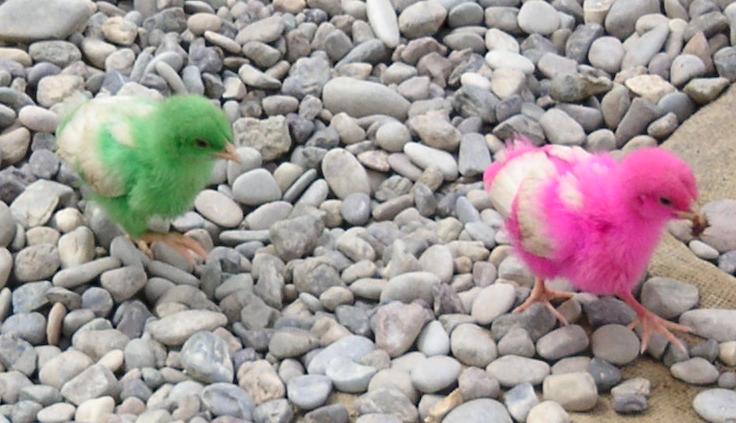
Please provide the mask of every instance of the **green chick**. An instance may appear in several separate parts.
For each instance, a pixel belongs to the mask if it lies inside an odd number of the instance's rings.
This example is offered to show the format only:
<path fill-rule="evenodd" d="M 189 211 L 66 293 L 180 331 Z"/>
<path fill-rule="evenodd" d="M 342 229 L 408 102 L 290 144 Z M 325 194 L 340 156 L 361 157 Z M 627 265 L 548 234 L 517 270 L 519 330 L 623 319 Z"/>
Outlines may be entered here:
<path fill-rule="evenodd" d="M 208 184 L 215 161 L 220 158 L 239 162 L 239 157 L 231 141 L 233 137 L 230 124 L 223 112 L 202 96 L 181 95 L 158 100 L 143 97 L 123 96 L 97 98 L 84 103 L 63 119 L 56 131 L 59 157 L 78 173 L 82 182 L 89 187 L 92 197 L 115 223 L 122 227 L 144 252 L 151 256 L 151 246 L 155 241 L 168 245 L 191 262 L 197 257 L 206 258 L 207 252 L 195 240 L 176 233 L 166 234 L 148 231 L 149 219 L 154 216 L 172 218 L 180 215 L 192 207 L 195 196 Z"/>

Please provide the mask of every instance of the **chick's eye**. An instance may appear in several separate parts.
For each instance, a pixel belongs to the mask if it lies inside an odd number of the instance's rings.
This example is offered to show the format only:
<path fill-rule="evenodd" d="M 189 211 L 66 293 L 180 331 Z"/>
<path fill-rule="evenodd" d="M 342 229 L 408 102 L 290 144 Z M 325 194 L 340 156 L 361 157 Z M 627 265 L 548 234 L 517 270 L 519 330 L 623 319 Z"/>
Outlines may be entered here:
<path fill-rule="evenodd" d="M 664 205 L 664 206 L 668 207 L 672 206 L 672 201 L 668 198 L 665 197 L 661 197 L 659 200 L 660 204 Z"/>
<path fill-rule="evenodd" d="M 206 141 L 201 139 L 197 139 L 195 142 L 197 147 L 203 149 L 207 148 L 209 147 L 209 143 Z"/>

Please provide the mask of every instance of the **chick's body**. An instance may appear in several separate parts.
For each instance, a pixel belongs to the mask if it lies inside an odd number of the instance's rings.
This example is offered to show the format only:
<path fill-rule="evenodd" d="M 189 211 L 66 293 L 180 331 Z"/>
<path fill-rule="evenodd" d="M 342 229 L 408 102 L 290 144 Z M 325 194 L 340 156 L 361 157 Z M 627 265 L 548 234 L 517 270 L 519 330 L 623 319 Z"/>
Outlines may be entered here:
<path fill-rule="evenodd" d="M 519 309 L 523 311 L 535 302 L 542 302 L 565 324 L 565 318 L 551 306 L 549 300 L 571 298 L 571 293 L 556 292 L 545 287 L 544 281 L 563 276 L 580 290 L 600 295 L 616 295 L 633 308 L 643 329 L 642 346 L 646 347 L 651 332 L 659 333 L 675 344 L 680 343 L 667 329 L 687 331 L 687 328 L 665 321 L 644 308 L 633 296 L 631 291 L 642 276 L 668 221 L 683 216 L 698 217 L 691 210 L 697 198 L 695 179 L 687 165 L 662 149 L 643 149 L 630 153 L 620 163 L 607 154 L 589 154 L 579 147 L 553 145 L 537 148 L 524 139 L 505 151 L 505 157 L 491 165 L 485 172 L 484 179 L 492 203 L 506 219 L 506 227 L 516 253 L 534 273 L 537 280 L 530 296 Z"/>
<path fill-rule="evenodd" d="M 139 239 L 145 235 L 150 217 L 157 216 L 168 218 L 178 216 L 190 208 L 197 193 L 207 185 L 216 157 L 236 158 L 229 140 L 233 137 L 229 123 L 221 111 L 203 98 L 192 96 L 173 97 L 160 101 L 144 98 L 122 96 L 95 99 L 83 104 L 63 121 L 57 131 L 58 155 L 77 172 L 92 192 L 92 199 L 102 207 L 113 221 L 120 225 L 132 238 Z"/>

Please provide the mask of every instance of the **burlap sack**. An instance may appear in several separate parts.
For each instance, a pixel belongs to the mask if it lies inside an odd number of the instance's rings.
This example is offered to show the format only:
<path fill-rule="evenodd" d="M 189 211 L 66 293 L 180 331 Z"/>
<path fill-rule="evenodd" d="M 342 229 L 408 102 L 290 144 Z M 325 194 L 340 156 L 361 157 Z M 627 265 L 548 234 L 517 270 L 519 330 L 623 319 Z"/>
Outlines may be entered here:
<path fill-rule="evenodd" d="M 716 101 L 700 110 L 683 124 L 662 146 L 676 153 L 692 166 L 699 184 L 701 205 L 710 201 L 726 198 L 736 199 L 736 87 L 733 86 Z M 695 395 L 703 389 L 690 386 L 675 379 L 670 375 L 668 368 L 661 363 L 648 358 L 641 358 L 623 369 L 624 378 L 642 376 L 653 382 L 649 408 L 645 414 L 633 416 L 621 416 L 612 411 L 608 396 L 601 399 L 592 413 L 571 413 L 573 423 L 625 422 L 683 423 L 704 421 L 693 411 L 692 402 Z M 696 258 L 684 244 L 667 235 L 663 241 L 649 267 L 651 275 L 669 277 L 694 284 L 699 288 L 701 308 L 736 308 L 736 279 L 725 274 L 711 264 Z"/>

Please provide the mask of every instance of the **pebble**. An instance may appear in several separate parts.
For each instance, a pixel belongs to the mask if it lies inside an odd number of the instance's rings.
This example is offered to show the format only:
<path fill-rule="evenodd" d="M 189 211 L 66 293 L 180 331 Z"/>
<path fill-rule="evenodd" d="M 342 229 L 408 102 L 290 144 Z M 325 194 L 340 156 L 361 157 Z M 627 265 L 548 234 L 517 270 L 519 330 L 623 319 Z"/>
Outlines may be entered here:
<path fill-rule="evenodd" d="M 496 359 L 498 353 L 496 345 L 489 332 L 477 325 L 468 323 L 457 326 L 452 332 L 450 342 L 453 355 L 461 362 L 466 365 L 478 367 L 485 367 Z"/>
<path fill-rule="evenodd" d="M 679 362 L 674 364 L 670 367 L 670 371 L 673 376 L 690 384 L 701 385 L 708 385 L 716 382 L 719 376 L 718 370 L 706 359 L 700 357 L 696 357 L 688 360 Z"/>
<path fill-rule="evenodd" d="M 330 361 L 326 369 L 325 373 L 337 390 L 349 393 L 358 393 L 365 392 L 371 379 L 376 373 L 378 369 L 356 363 L 350 359 L 338 357 Z"/>
<path fill-rule="evenodd" d="M 477 423 L 488 422 L 511 423 L 512 419 L 505 407 L 499 402 L 495 400 L 486 398 L 482 399 L 476 399 L 465 403 L 457 407 L 448 413 L 442 421 L 445 423 Z"/>
<path fill-rule="evenodd" d="M 603 36 L 595 40 L 591 45 L 588 54 L 588 59 L 592 65 L 609 73 L 614 74 L 620 70 L 625 51 L 622 43 L 618 38 L 610 36 Z"/>
<path fill-rule="evenodd" d="M 557 375 L 551 375 L 545 378 L 543 386 L 543 394 L 545 400 L 551 400 L 557 402 L 567 411 L 586 411 L 592 409 L 596 404 L 598 400 L 598 391 L 593 377 L 588 372 L 577 372 Z"/>
<path fill-rule="evenodd" d="M 536 346 L 537 351 L 540 356 L 547 360 L 557 360 L 564 357 L 577 354 L 587 349 L 589 342 L 588 337 L 584 330 L 579 325 L 569 325 L 555 330 L 549 333 L 538 340 Z"/>
<path fill-rule="evenodd" d="M 721 309 L 698 309 L 688 311 L 682 314 L 679 319 L 679 323 L 692 328 L 694 333 L 707 339 L 712 338 L 719 342 L 736 341 L 736 326 L 734 326 L 734 314 L 731 310 Z"/>
<path fill-rule="evenodd" d="M 641 291 L 641 301 L 644 306 L 658 315 L 666 319 L 672 319 L 678 316 L 697 305 L 699 298 L 698 291 L 696 287 L 690 284 L 667 278 L 655 277 L 645 282 Z"/>
<path fill-rule="evenodd" d="M 440 171 L 446 180 L 453 180 L 457 178 L 458 174 L 458 166 L 453 156 L 446 152 L 432 148 L 416 142 L 409 142 L 404 145 L 403 150 L 406 155 L 418 166 L 424 169 L 431 167 L 437 167 Z"/>
<path fill-rule="evenodd" d="M 715 388 L 704 390 L 697 394 L 693 400 L 693 406 L 696 412 L 705 420 L 711 422 L 725 421 L 736 418 L 736 393 L 729 389 Z"/>
<path fill-rule="evenodd" d="M 307 370 L 309 374 L 324 374 L 329 363 L 336 357 L 344 357 L 354 360 L 358 360 L 367 354 L 373 351 L 376 347 L 372 341 L 365 337 L 353 335 L 349 335 L 338 340 L 328 346 L 314 355 L 307 366 Z"/>
<path fill-rule="evenodd" d="M 397 15 L 393 5 L 389 1 L 383 0 L 371 0 L 366 2 L 366 9 L 368 21 L 377 37 L 383 41 L 386 46 L 390 48 L 396 47 L 399 43 L 399 39 L 400 35 Z"/>
<path fill-rule="evenodd" d="M 323 89 L 323 100 L 325 108 L 335 114 L 344 112 L 353 117 L 358 118 L 374 114 L 384 114 L 403 120 L 407 115 L 409 107 L 409 102 L 394 91 L 378 83 L 359 80 L 347 77 L 337 77 L 326 83 Z"/>
<path fill-rule="evenodd" d="M 525 357 L 511 355 L 507 355 L 497 359 L 490 363 L 486 369 L 491 375 L 499 381 L 502 386 L 508 387 L 512 387 L 522 383 L 530 383 L 533 385 L 539 385 L 550 373 L 550 367 L 546 362 Z"/>
<path fill-rule="evenodd" d="M 516 386 L 504 394 L 504 402 L 511 416 L 517 421 L 526 421 L 529 411 L 539 403 L 537 396 L 532 385 L 528 383 L 524 383 Z"/>
<path fill-rule="evenodd" d="M 260 168 L 246 172 L 237 177 L 233 183 L 233 198 L 240 203 L 250 206 L 258 206 L 270 202 L 280 200 L 282 195 L 281 191 L 276 181 L 271 173 L 264 169 Z M 238 216 L 233 204 L 228 204 L 224 210 L 217 209 L 217 213 L 223 214 L 228 213 L 228 215 L 220 217 L 220 219 L 229 219 L 226 223 L 233 223 Z"/>
<path fill-rule="evenodd" d="M 327 376 L 321 375 L 302 375 L 294 378 L 289 381 L 287 385 L 287 391 L 289 400 L 303 410 L 311 410 L 320 407 L 327 401 L 328 396 L 332 390 L 332 382 Z"/>
<path fill-rule="evenodd" d="M 554 7 L 548 3 L 538 0 L 533 0 L 524 3 L 520 9 L 517 17 L 519 27 L 526 32 L 530 34 L 537 33 L 544 35 L 550 35 L 560 27 L 560 19 L 558 14 Z"/>
<path fill-rule="evenodd" d="M 494 321 L 496 318 L 509 311 L 513 305 L 516 297 L 515 291 L 512 285 L 500 283 L 495 283 L 481 290 L 473 303 L 471 314 L 476 321 L 481 324 L 488 324 Z"/>
<path fill-rule="evenodd" d="M 340 199 L 345 199 L 349 194 L 359 193 L 370 194 L 371 190 L 369 179 L 364 167 L 360 163 L 351 153 L 346 150 L 340 149 L 331 149 L 325 156 L 322 162 L 322 172 L 330 188 Z"/>
<path fill-rule="evenodd" d="M 438 0 L 424 0 L 413 4 L 403 10 L 399 16 L 398 21 L 399 28 L 402 34 L 408 38 L 417 38 L 434 34 L 444 22 L 447 15 L 447 11 Z"/>
<path fill-rule="evenodd" d="M 185 310 L 168 315 L 157 321 L 150 323 L 148 327 L 152 336 L 160 342 L 166 345 L 179 345 L 183 344 L 195 333 L 204 330 L 212 330 L 227 323 L 227 318 L 222 314 L 217 312 L 202 310 Z"/>
<path fill-rule="evenodd" d="M 227 345 L 223 339 L 210 332 L 203 331 L 196 333 L 187 339 L 182 347 L 180 355 L 180 359 L 185 370 L 196 380 L 206 383 L 216 383 L 221 382 L 228 383 L 232 382 L 234 371 L 228 350 Z"/>
<path fill-rule="evenodd" d="M 205 409 L 209 410 L 214 416 L 230 416 L 243 419 L 250 419 L 253 413 L 254 408 L 254 404 L 252 400 L 246 392 L 233 384 L 227 383 L 212 383 L 203 388 L 200 393 L 202 404 Z"/>
<path fill-rule="evenodd" d="M 194 204 L 195 209 L 204 217 L 221 226 L 227 228 L 237 227 L 243 219 L 243 213 L 241 208 L 231 199 L 227 196 L 219 192 L 212 190 L 204 190 L 197 195 Z"/>
<path fill-rule="evenodd" d="M 529 412 L 526 419 L 527 423 L 569 423 L 571 420 L 565 409 L 556 402 L 555 401 L 545 400 L 532 408 Z"/>
<path fill-rule="evenodd" d="M 442 325 L 439 321 L 433 320 L 425 326 L 417 339 L 417 349 L 427 356 L 442 355 L 447 355 L 450 350 L 450 338 Z"/>
<path fill-rule="evenodd" d="M 624 326 L 616 324 L 610 324 L 599 327 L 592 333 L 590 343 L 594 356 L 601 359 L 616 365 L 625 365 L 631 362 L 638 356 L 640 345 L 638 337 L 630 330 Z"/>

